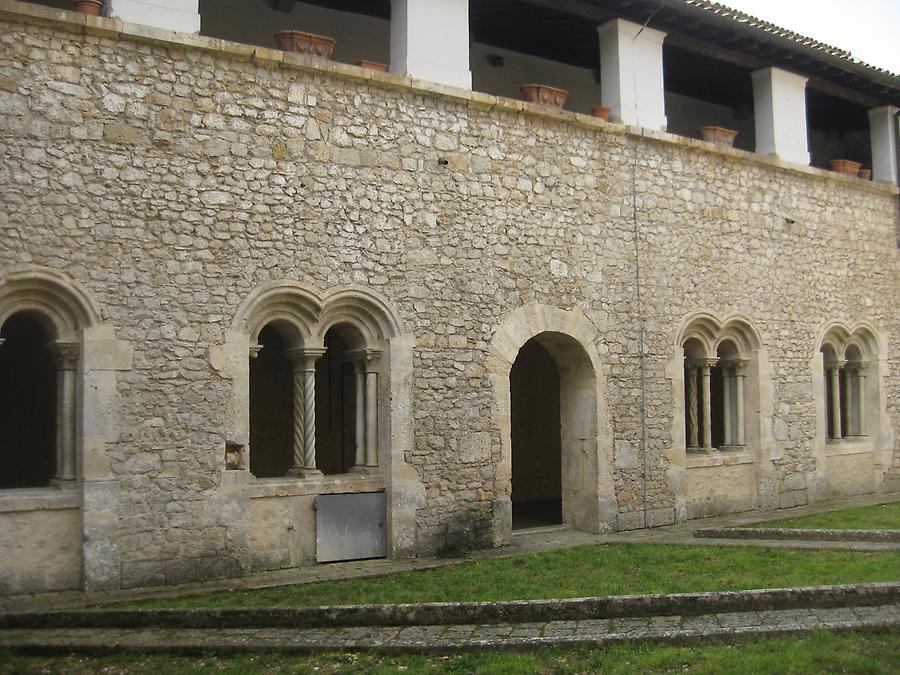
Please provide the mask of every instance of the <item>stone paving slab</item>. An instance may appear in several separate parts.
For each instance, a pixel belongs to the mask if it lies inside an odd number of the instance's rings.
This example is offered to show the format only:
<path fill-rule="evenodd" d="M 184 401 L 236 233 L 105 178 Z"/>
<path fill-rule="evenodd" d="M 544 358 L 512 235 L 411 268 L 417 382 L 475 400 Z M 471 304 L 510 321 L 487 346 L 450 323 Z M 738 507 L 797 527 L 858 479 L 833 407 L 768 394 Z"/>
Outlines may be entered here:
<path fill-rule="evenodd" d="M 343 650 L 406 653 L 446 653 L 490 649 L 518 650 L 550 645 L 570 646 L 587 644 L 602 645 L 626 641 L 653 641 L 682 644 L 716 641 L 734 642 L 749 638 L 780 635 L 814 630 L 885 629 L 900 627 L 900 602 L 876 607 L 724 613 L 695 616 L 644 617 L 625 619 L 592 619 L 581 621 L 555 621 L 525 624 L 331 628 L 324 629 L 258 628 L 180 629 L 103 629 L 69 628 L 0 630 L 0 648 L 32 653 L 86 653 L 157 652 L 176 653 L 277 651 L 310 653 Z"/>

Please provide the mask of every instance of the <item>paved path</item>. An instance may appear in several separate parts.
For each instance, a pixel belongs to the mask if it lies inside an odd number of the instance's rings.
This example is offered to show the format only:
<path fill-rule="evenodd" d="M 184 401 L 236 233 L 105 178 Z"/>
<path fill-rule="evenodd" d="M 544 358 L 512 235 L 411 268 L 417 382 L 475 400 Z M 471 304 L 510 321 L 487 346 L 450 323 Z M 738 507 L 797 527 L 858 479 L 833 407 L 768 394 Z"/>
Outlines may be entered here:
<path fill-rule="evenodd" d="M 548 645 L 571 646 L 582 644 L 602 645 L 625 641 L 654 641 L 682 644 L 716 641 L 736 641 L 744 638 L 783 635 L 813 630 L 886 629 L 900 627 L 900 604 L 826 609 L 801 609 L 626 618 L 517 623 L 409 626 L 401 627 L 296 628 L 138 629 L 29 629 L 0 631 L 0 647 L 27 651 L 101 653 L 129 651 L 179 653 L 272 651 L 317 652 L 344 650 L 375 650 L 386 652 L 450 653 L 488 649 L 524 649 Z"/>

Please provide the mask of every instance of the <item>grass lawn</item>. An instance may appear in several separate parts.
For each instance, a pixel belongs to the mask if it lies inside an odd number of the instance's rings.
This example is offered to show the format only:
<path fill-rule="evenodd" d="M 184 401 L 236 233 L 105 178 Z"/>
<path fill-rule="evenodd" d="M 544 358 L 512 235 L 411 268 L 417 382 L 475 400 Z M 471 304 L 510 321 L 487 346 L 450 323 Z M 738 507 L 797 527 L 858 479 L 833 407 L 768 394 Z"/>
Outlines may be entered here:
<path fill-rule="evenodd" d="M 892 674 L 900 672 L 900 630 L 875 633 L 812 633 L 800 636 L 752 641 L 739 645 L 708 645 L 692 647 L 623 644 L 606 648 L 548 649 L 523 653 L 493 652 L 447 656 L 391 656 L 367 653 L 348 653 L 302 656 L 268 653 L 228 657 L 224 656 L 183 657 L 160 655 L 123 655 L 94 658 L 79 656 L 55 657 L 29 657 L 0 652 L 0 673 L 101 673 L 111 674 L 149 672 L 172 674 L 191 673 L 227 673 L 237 675 L 252 673 L 493 673 L 507 675 L 539 673 L 723 673 L 851 673 Z"/>
<path fill-rule="evenodd" d="M 562 598 L 626 594 L 706 591 L 900 580 L 900 552 L 888 551 L 871 552 L 828 550 L 796 550 L 748 546 L 730 547 L 653 544 L 614 544 L 584 546 L 506 558 L 483 560 L 373 578 L 312 583 L 258 590 L 232 591 L 128 603 L 132 607 L 248 607 L 448 601 Z"/>
<path fill-rule="evenodd" d="M 863 530 L 886 529 L 900 529 L 900 501 L 890 503 L 871 506 L 848 508 L 795 518 L 752 523 L 743 527 L 750 527 L 803 528 L 812 529 L 856 529 Z"/>

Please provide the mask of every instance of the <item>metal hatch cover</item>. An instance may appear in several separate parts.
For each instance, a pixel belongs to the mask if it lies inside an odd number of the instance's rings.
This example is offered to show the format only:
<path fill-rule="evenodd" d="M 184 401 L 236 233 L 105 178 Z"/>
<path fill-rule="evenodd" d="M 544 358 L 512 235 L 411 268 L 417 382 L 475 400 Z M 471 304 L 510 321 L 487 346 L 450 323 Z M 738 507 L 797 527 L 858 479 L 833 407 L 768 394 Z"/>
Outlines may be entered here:
<path fill-rule="evenodd" d="M 386 557 L 386 504 L 385 491 L 369 493 L 334 494 L 316 496 L 316 560 L 321 563 Z"/>

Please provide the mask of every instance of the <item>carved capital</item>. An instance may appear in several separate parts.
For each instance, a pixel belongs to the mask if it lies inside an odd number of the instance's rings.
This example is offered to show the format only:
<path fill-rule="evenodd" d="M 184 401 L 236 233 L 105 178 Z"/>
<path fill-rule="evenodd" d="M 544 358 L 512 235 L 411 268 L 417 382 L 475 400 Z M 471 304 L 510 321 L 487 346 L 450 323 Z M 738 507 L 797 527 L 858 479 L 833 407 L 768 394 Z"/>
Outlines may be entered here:
<path fill-rule="evenodd" d="M 257 344 L 253 344 L 255 345 L 250 345 L 249 350 L 249 358 L 253 359 L 257 358 L 260 352 L 263 349 L 263 345 Z"/>
<path fill-rule="evenodd" d="M 828 370 L 839 370 L 845 366 L 846 366 L 847 362 L 846 360 L 835 360 L 831 361 L 825 361 L 825 368 Z"/>
<path fill-rule="evenodd" d="M 80 346 L 78 343 L 56 342 L 49 343 L 50 350 L 54 358 L 56 366 L 58 370 L 77 370 L 78 357 L 80 350 Z"/>
<path fill-rule="evenodd" d="M 299 347 L 295 348 L 286 349 L 284 353 L 287 359 L 293 362 L 295 371 L 314 371 L 316 362 L 320 357 L 326 353 L 326 349 L 318 347 Z"/>
<path fill-rule="evenodd" d="M 719 362 L 719 358 L 693 358 L 688 360 L 688 367 L 691 369 L 702 369 L 707 371 Z"/>
<path fill-rule="evenodd" d="M 378 349 L 363 348 L 365 349 L 349 350 L 346 354 L 347 358 L 350 359 L 366 372 L 377 372 L 379 362 L 383 352 Z"/>

